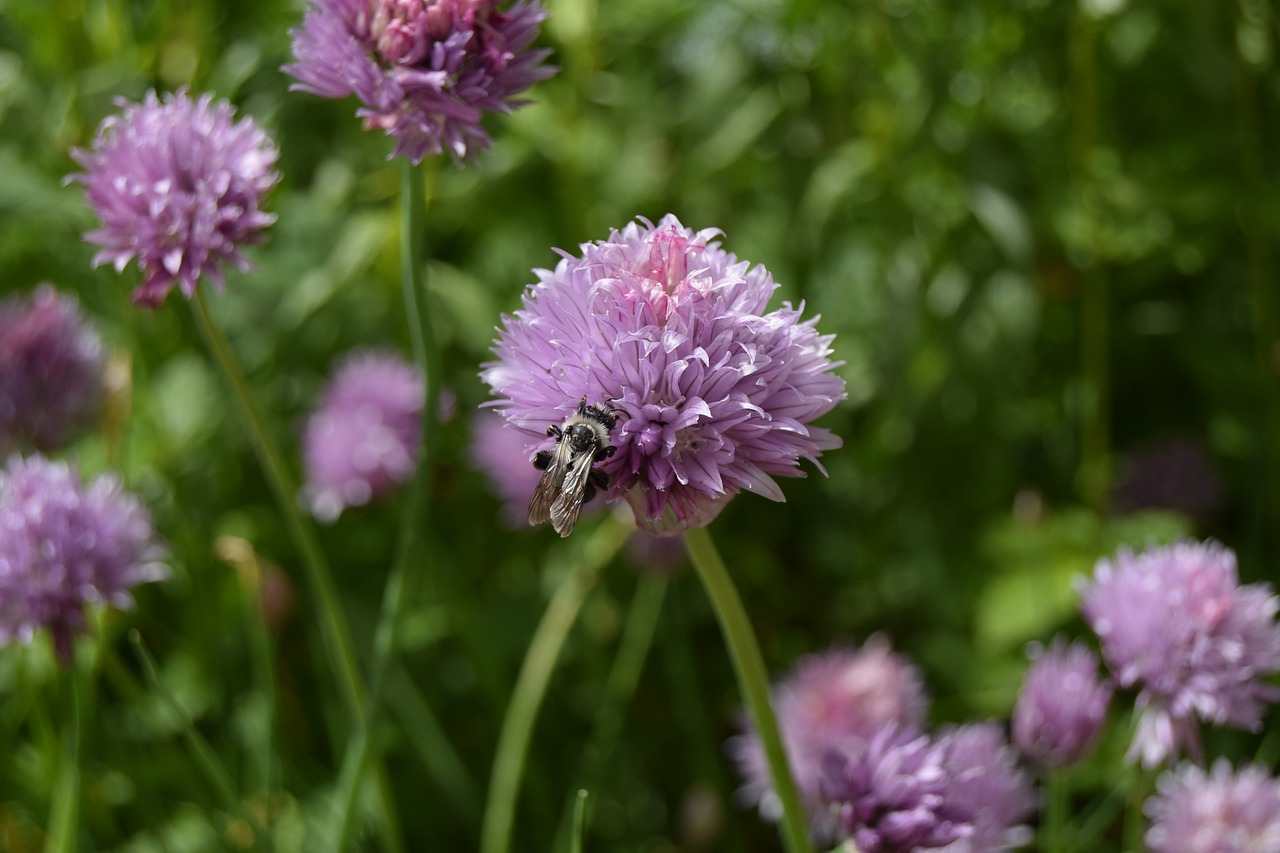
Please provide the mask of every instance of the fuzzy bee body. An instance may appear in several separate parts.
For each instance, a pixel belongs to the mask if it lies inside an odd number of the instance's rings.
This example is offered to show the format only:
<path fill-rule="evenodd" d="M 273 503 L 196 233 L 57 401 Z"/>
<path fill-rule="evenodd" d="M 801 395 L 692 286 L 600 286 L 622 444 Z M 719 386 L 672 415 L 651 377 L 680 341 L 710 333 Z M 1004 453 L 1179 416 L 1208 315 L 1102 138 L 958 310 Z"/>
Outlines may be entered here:
<path fill-rule="evenodd" d="M 617 449 L 609 444 L 611 432 L 617 421 L 617 415 L 607 406 L 587 405 L 585 395 L 574 412 L 562 424 L 548 427 L 547 434 L 557 439 L 554 451 L 539 451 L 533 461 L 534 466 L 544 472 L 535 488 L 529 504 L 528 519 L 530 525 L 536 526 L 549 521 L 560 536 L 567 537 L 578 521 L 582 506 L 610 484 L 606 473 L 592 466 L 611 457 Z"/>

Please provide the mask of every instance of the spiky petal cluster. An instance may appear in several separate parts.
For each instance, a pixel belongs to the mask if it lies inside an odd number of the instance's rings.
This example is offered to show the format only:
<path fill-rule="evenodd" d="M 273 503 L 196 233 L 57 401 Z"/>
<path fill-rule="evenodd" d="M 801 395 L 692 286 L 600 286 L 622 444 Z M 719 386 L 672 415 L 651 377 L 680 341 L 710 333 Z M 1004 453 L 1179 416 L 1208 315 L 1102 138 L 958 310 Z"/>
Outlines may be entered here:
<path fill-rule="evenodd" d="M 845 837 L 851 839 L 861 853 L 898 853 L 939 848 L 956 853 L 995 853 L 1026 843 L 1027 829 L 1022 823 L 1035 808 L 1035 798 L 1026 775 L 1019 770 L 997 724 L 988 723 L 964 726 L 930 736 L 890 724 L 877 733 L 863 751 L 852 757 L 830 752 L 824 762 L 823 789 Z"/>
<path fill-rule="evenodd" d="M 1013 740 L 1022 754 L 1046 767 L 1063 767 L 1077 762 L 1088 753 L 1104 723 L 1112 693 L 1112 686 L 1098 677 L 1098 659 L 1088 647 L 1080 643 L 1067 644 L 1057 637 L 1049 649 L 1036 648 L 1032 653 L 1033 661 L 1026 674 L 1014 709 L 1012 722 Z"/>
<path fill-rule="evenodd" d="M 1148 800 L 1144 808 L 1151 821 L 1145 840 L 1150 853 L 1249 853 L 1280 850 L 1280 780 L 1272 778 L 1262 766 L 1250 766 L 1234 772 L 1226 759 L 1219 759 L 1210 772 L 1187 763 L 1175 771 L 1166 772 L 1157 783 L 1157 794 Z"/>
<path fill-rule="evenodd" d="M 1081 585 L 1083 615 L 1100 639 L 1104 657 L 1121 687 L 1138 687 L 1137 706 L 1141 714 L 1128 759 L 1139 758 L 1144 766 L 1153 767 L 1182 748 L 1198 754 L 1200 742 L 1195 720 L 1253 730 L 1258 726 L 1265 704 L 1280 698 L 1280 690 L 1264 680 L 1280 669 L 1280 626 L 1275 619 L 1279 602 L 1268 584 L 1239 585 L 1235 553 L 1218 543 L 1181 542 L 1171 546 L 1153 548 L 1136 555 L 1126 550 L 1098 562 L 1093 579 Z"/>
<path fill-rule="evenodd" d="M 613 232 L 607 241 L 582 245 L 580 257 L 565 255 L 554 271 L 537 270 L 539 281 L 525 292 L 522 310 L 504 318 L 492 360 L 481 374 L 498 398 L 493 405 L 529 436 L 529 450 L 553 446 L 544 434 L 549 424 L 560 424 L 584 395 L 589 403 L 609 403 L 620 415 L 611 440 L 618 450 L 604 467 L 614 484 L 605 498 L 626 497 L 642 529 L 669 534 L 708 523 L 734 494 L 745 488 L 781 502 L 784 498 L 774 476 L 802 476 L 797 463 L 841 445 L 839 437 L 810 423 L 833 408 L 845 393 L 830 356 L 832 336 L 823 336 L 790 305 L 765 313 L 768 300 L 777 286 L 766 269 L 740 261 L 713 240 L 718 230 L 691 231 L 670 215 L 655 226 L 644 219 Z"/>
<path fill-rule="evenodd" d="M 829 839 L 832 827 L 821 791 L 824 756 L 833 751 L 847 758 L 859 755 L 885 725 L 895 724 L 911 732 L 923 725 L 928 701 L 918 669 L 905 658 L 891 650 L 887 640 L 876 634 L 860 648 L 838 647 L 803 658 L 774 688 L 772 698 L 792 774 L 816 835 Z M 745 782 L 738 795 L 747 803 L 758 805 L 768 819 L 779 820 L 782 808 L 774 792 L 762 745 L 754 728 L 749 727 L 729 744 Z"/>
<path fill-rule="evenodd" d="M 358 111 L 367 129 L 381 129 L 397 141 L 393 156 L 404 156 L 416 163 L 445 149 L 458 161 L 490 146 L 492 140 L 480 121 L 487 112 L 505 113 L 524 103 L 515 97 L 555 71 L 542 64 L 551 51 L 529 49 L 547 12 L 541 3 L 519 0 L 500 11 L 495 0 L 312 0 L 301 27 L 291 31 L 295 61 L 282 69 L 298 81 L 292 88 L 327 98 L 358 97 L 364 106 Z"/>
<path fill-rule="evenodd" d="M 307 477 L 303 497 L 316 517 L 327 522 L 336 519 L 346 507 L 363 505 L 410 480 L 415 469 L 421 441 L 421 420 L 425 399 L 424 381 L 418 369 L 393 353 L 369 351 L 347 357 L 334 373 L 318 407 L 307 421 L 303 442 L 304 461 Z"/>
<path fill-rule="evenodd" d="M 168 577 L 164 549 L 155 536 L 148 511 L 137 497 L 124 491 L 117 477 L 103 474 L 86 485 L 66 463 L 50 461 L 37 454 L 25 459 L 14 455 L 0 473 L 0 643 L 29 642 L 38 628 L 48 630 L 63 658 L 70 654 L 72 637 L 84 626 L 85 605 L 133 606 L 131 590 L 139 584 Z"/>
<path fill-rule="evenodd" d="M 60 295 L 51 285 L 43 284 L 28 296 L 14 296 L 0 303 L 0 459 L 19 448 L 52 451 L 65 446 L 93 425 L 102 408 L 104 392 L 105 351 L 101 339 L 85 320 L 74 297 Z"/>
<path fill-rule="evenodd" d="M 101 124 L 91 150 L 74 149 L 72 155 L 85 171 L 68 176 L 67 180 L 84 184 L 86 200 L 102 222 L 101 227 L 86 234 L 84 239 L 100 246 L 93 263 L 111 263 L 118 273 L 135 260 L 145 279 L 133 296 L 135 303 L 157 308 L 176 284 L 189 299 L 194 296 L 198 282 L 205 277 L 219 290 L 223 285 L 222 265 L 228 263 L 243 271 L 251 267 L 240 248 L 264 240 L 263 232 L 277 217 L 260 209 L 263 198 L 280 180 L 273 168 L 279 154 L 272 140 L 250 117 L 236 121 L 234 107 L 207 94 L 193 100 L 184 89 L 161 98 L 152 90 L 140 104 L 117 99 L 121 114 L 107 117 Z"/>

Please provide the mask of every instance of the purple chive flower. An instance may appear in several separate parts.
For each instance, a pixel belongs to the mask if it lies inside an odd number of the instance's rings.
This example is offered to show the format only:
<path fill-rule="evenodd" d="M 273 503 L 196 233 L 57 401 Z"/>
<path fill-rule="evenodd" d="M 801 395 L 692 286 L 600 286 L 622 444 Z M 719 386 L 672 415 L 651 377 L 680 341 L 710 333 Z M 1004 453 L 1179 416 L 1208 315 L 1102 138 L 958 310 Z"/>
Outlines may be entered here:
<path fill-rule="evenodd" d="M 531 453 L 526 450 L 527 437 L 519 431 L 507 425 L 504 419 L 490 411 L 482 410 L 472 418 L 472 438 L 469 449 L 473 466 L 484 474 L 502 503 L 503 518 L 512 528 L 527 529 L 528 502 L 542 473 L 533 466 Z"/>
<path fill-rule="evenodd" d="M 1257 853 L 1280 850 L 1280 780 L 1272 778 L 1262 766 L 1252 766 L 1233 772 L 1226 759 L 1218 759 L 1210 772 L 1192 764 L 1185 764 L 1175 771 L 1166 772 L 1157 782 L 1157 794 L 1147 801 L 1144 809 L 1152 822 L 1145 838 L 1150 853 Z"/>
<path fill-rule="evenodd" d="M 292 88 L 330 99 L 356 95 L 364 106 L 357 112 L 367 129 L 381 129 L 397 140 L 393 156 L 405 156 L 415 163 L 446 149 L 457 161 L 489 147 L 492 140 L 480 122 L 487 112 L 506 113 L 526 102 L 515 97 L 556 70 L 542 64 L 551 51 L 529 49 L 547 12 L 541 3 L 520 0 L 499 10 L 494 0 L 312 0 L 301 27 L 291 31 L 295 61 L 281 69 L 299 81 Z"/>
<path fill-rule="evenodd" d="M 973 834 L 971 815 L 948 801 L 950 777 L 946 764 L 948 743 L 892 724 L 883 728 L 855 757 L 844 756 L 834 751 L 826 754 L 824 791 L 845 838 L 853 839 L 859 853 L 908 853 L 915 850 L 941 848 Z"/>
<path fill-rule="evenodd" d="M 1105 720 L 1113 688 L 1098 678 L 1098 659 L 1086 645 L 1075 643 L 1068 646 L 1059 636 L 1047 650 L 1037 647 L 1032 652 L 1033 661 L 1026 674 L 1014 709 L 1012 722 L 1013 740 L 1022 754 L 1046 767 L 1061 767 L 1076 763 L 1089 752 Z"/>
<path fill-rule="evenodd" d="M 1018 766 L 1014 751 L 1008 746 L 1001 725 L 990 722 L 960 726 L 943 732 L 941 736 L 948 744 L 946 766 L 950 779 L 948 790 L 949 802 L 970 815 L 973 832 L 965 841 L 948 849 L 950 853 L 979 853 L 1007 850 L 1027 844 L 1032 836 L 1024 822 L 1036 811 L 1038 802 L 1029 778 Z"/>
<path fill-rule="evenodd" d="M 137 497 L 124 491 L 118 478 L 103 474 L 86 485 L 66 463 L 50 461 L 36 454 L 25 459 L 15 455 L 0 472 L 0 643 L 29 642 L 38 628 L 48 629 L 62 658 L 70 655 L 73 635 L 85 627 L 84 606 L 105 605 L 128 609 L 133 605 L 131 590 L 135 585 L 167 578 L 166 552 L 155 536 L 148 511 Z"/>
<path fill-rule="evenodd" d="M 961 727 L 929 736 L 890 723 L 875 735 L 863 751 L 851 757 L 830 751 L 824 759 L 823 791 L 845 837 L 853 840 L 860 853 L 897 853 L 938 848 L 954 853 L 996 853 L 1026 843 L 1029 831 L 1022 823 L 1035 808 L 1035 796 L 1025 775 L 1018 768 L 997 724 L 987 723 Z"/>
<path fill-rule="evenodd" d="M 928 701 L 919 672 L 906 658 L 892 651 L 883 636 L 874 635 L 860 648 L 835 648 L 803 658 L 774 688 L 772 699 L 792 774 L 816 836 L 825 839 L 832 837 L 833 826 L 822 795 L 823 762 L 826 754 L 833 751 L 845 757 L 857 757 L 886 725 L 895 724 L 905 731 L 916 731 L 923 723 Z M 781 816 L 781 806 L 774 792 L 763 747 L 755 730 L 751 727 L 728 743 L 745 782 L 738 796 L 744 802 L 758 806 L 766 818 L 777 821 Z"/>
<path fill-rule="evenodd" d="M 307 481 L 302 494 L 312 513 L 324 522 L 336 519 L 345 507 L 364 505 L 410 480 L 416 468 L 425 395 L 424 382 L 418 369 L 395 354 L 372 351 L 349 356 L 336 370 L 317 410 L 311 415 L 305 427 L 303 447 Z"/>
<path fill-rule="evenodd" d="M 104 396 L 105 349 L 100 338 L 85 320 L 74 297 L 60 295 L 51 285 L 41 285 L 28 297 L 11 297 L 0 304 L 0 457 L 22 448 L 52 451 L 64 447 L 93 426 L 101 412 Z"/>
<path fill-rule="evenodd" d="M 223 286 L 222 264 L 229 263 L 242 271 L 251 268 L 240 248 L 263 241 L 263 231 L 277 217 L 259 208 L 264 196 L 280 180 L 273 168 L 278 155 L 275 145 L 250 117 L 236 122 L 233 106 L 208 94 L 192 99 L 183 89 L 162 99 L 151 91 L 140 105 L 118 99 L 122 114 L 105 118 L 90 150 L 74 149 L 71 155 L 85 170 L 66 179 L 83 184 L 87 201 L 103 224 L 84 237 L 100 247 L 93 264 L 111 263 L 118 273 L 135 260 L 145 278 L 132 297 L 136 303 L 152 308 L 159 306 L 176 284 L 187 298 L 194 297 L 198 282 L 205 277 L 220 291 Z"/>
<path fill-rule="evenodd" d="M 1221 544 L 1182 542 L 1171 546 L 1153 548 L 1136 555 L 1124 549 L 1112 559 L 1099 559 L 1092 581 L 1081 583 L 1082 613 L 1101 641 L 1102 653 L 1121 687 L 1138 687 L 1137 706 L 1140 716 L 1128 759 L 1139 758 L 1145 767 L 1154 767 L 1182 748 L 1197 756 L 1200 750 L 1196 719 L 1255 731 L 1266 703 L 1280 698 L 1280 691 L 1264 679 L 1280 669 L 1280 628 L 1275 619 L 1279 602 L 1268 584 L 1239 585 L 1235 554 Z"/>
<path fill-rule="evenodd" d="M 745 488 L 781 502 L 784 498 L 774 476 L 803 476 L 797 464 L 841 445 L 838 436 L 810 424 L 844 398 L 844 382 L 833 371 L 840 363 L 829 360 L 832 337 L 818 334 L 812 320 L 800 321 L 801 311 L 788 305 L 765 314 L 766 303 L 777 286 L 763 266 L 752 267 L 718 246 L 715 229 L 694 232 L 669 215 L 655 227 L 645 219 L 614 232 L 606 241 L 581 246 L 582 258 L 565 255 L 554 271 L 537 270 L 540 281 L 525 292 L 522 309 L 505 318 L 493 351 L 497 357 L 481 373 L 498 398 L 492 405 L 528 435 L 527 451 L 552 448 L 547 425 L 560 424 L 584 396 L 589 404 L 610 404 L 620 415 L 611 439 L 618 452 L 602 467 L 612 480 L 605 499 L 627 498 L 642 529 L 668 535 L 709 523 L 733 495 Z"/>

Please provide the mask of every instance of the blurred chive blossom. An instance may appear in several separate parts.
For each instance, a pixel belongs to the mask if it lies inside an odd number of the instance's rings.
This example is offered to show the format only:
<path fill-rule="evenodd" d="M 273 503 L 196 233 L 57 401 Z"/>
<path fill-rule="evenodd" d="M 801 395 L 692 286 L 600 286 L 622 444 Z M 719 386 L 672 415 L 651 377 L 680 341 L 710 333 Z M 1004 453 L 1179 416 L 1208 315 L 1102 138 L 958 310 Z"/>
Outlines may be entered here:
<path fill-rule="evenodd" d="M 348 356 L 335 371 L 318 407 L 304 426 L 303 449 L 306 477 L 302 498 L 313 514 L 322 521 L 334 521 L 346 507 L 364 505 L 412 479 L 421 443 L 420 429 L 425 397 L 424 381 L 418 369 L 396 354 L 380 351 L 364 351 Z"/>
<path fill-rule="evenodd" d="M 101 413 L 104 400 L 105 350 L 101 339 L 85 319 L 74 297 L 59 294 L 50 284 L 42 284 L 30 295 L 13 296 L 0 303 L 0 457 L 19 449 L 47 451 L 59 450 L 93 427 Z"/>
<path fill-rule="evenodd" d="M 68 176 L 66 181 L 84 184 L 86 199 L 103 224 L 84 238 L 100 247 L 93 264 L 111 263 L 119 273 L 134 259 L 144 274 L 143 284 L 132 294 L 136 304 L 157 308 L 176 284 L 187 298 L 194 297 L 199 280 L 206 277 L 220 292 L 224 285 L 222 265 L 228 263 L 243 271 L 252 268 L 240 249 L 264 240 L 264 231 L 277 217 L 260 209 L 264 197 L 281 179 L 274 167 L 279 153 L 274 143 L 250 117 L 236 121 L 234 107 L 207 94 L 193 100 L 184 89 L 160 97 L 152 90 L 140 104 L 116 100 L 122 112 L 104 119 L 90 150 L 76 149 L 70 153 L 85 171 Z"/>
<path fill-rule="evenodd" d="M 1242 853 L 1280 850 L 1280 781 L 1270 776 L 1263 766 L 1250 766 L 1234 772 L 1226 759 L 1219 759 L 1209 771 L 1193 764 L 1186 764 L 1161 776 L 1157 783 L 1157 793 L 1145 803 L 1144 809 L 1151 822 L 1145 838 L 1150 853 Z"/>
<path fill-rule="evenodd" d="M 857 756 L 846 756 L 832 750 L 824 759 L 823 790 L 846 838 L 852 841 L 860 853 L 897 853 L 938 848 L 967 853 L 992 853 L 1025 844 L 1030 831 L 1023 823 L 1035 809 L 1035 796 L 1025 774 L 1019 770 L 998 726 L 991 723 L 964 726 L 930 736 L 891 723 L 880 730 Z"/>
<path fill-rule="evenodd" d="M 356 95 L 364 106 L 357 111 L 367 129 L 381 129 L 397 141 L 392 156 L 405 156 L 415 163 L 446 150 L 458 162 L 492 145 L 481 119 L 489 112 L 506 113 L 526 102 L 515 97 L 537 82 L 553 75 L 556 69 L 543 64 L 551 50 L 530 48 L 547 13 L 541 3 L 520 1 L 499 10 L 493 0 L 312 0 L 300 28 L 292 30 L 294 61 L 281 69 L 298 81 L 291 88 L 330 99 Z"/>
<path fill-rule="evenodd" d="M 1086 757 L 1105 722 L 1113 688 L 1098 678 L 1098 658 L 1088 647 L 1080 643 L 1067 644 L 1059 636 L 1048 649 L 1036 647 L 1032 652 L 1033 660 L 1024 678 L 1013 713 L 1012 726 L 1014 743 L 1023 755 L 1049 768 L 1071 765 Z"/>
<path fill-rule="evenodd" d="M 511 527 L 519 529 L 527 528 L 528 503 L 541 474 L 533 465 L 531 453 L 526 450 L 527 436 L 507 423 L 502 417 L 488 410 L 481 410 L 472 418 L 471 439 L 469 446 L 471 462 L 476 469 L 484 473 L 495 494 L 501 500 L 503 520 Z"/>
<path fill-rule="evenodd" d="M 918 731 L 923 724 L 929 702 L 918 669 L 903 656 L 892 651 L 886 639 L 876 634 L 860 648 L 837 647 L 804 658 L 774 687 L 772 698 L 790 767 L 815 835 L 823 840 L 834 838 L 836 829 L 821 792 L 824 756 L 833 751 L 850 760 L 862 754 L 875 736 L 888 725 L 895 724 L 905 731 Z M 780 805 L 773 790 L 763 747 L 756 732 L 750 727 L 741 735 L 730 740 L 729 748 L 745 781 L 738 795 L 745 803 L 757 805 L 766 818 L 776 821 L 781 818 Z"/>
<path fill-rule="evenodd" d="M 0 473 L 0 643 L 30 642 L 38 628 L 48 630 L 62 659 L 70 656 L 74 635 L 85 628 L 84 606 L 97 605 L 132 608 L 132 588 L 139 584 L 168 578 L 165 548 L 156 537 L 148 510 L 137 497 L 125 491 L 117 477 L 105 473 L 86 485 L 67 463 L 49 460 L 38 454 L 25 458 L 14 455 Z"/>
<path fill-rule="evenodd" d="M 1217 542 L 1182 542 L 1134 554 L 1123 549 L 1112 558 L 1099 559 L 1092 580 L 1081 583 L 1082 613 L 1100 640 L 1104 658 L 1122 688 L 1138 687 L 1137 706 L 1140 716 L 1128 757 L 1151 769 L 1184 748 L 1195 757 L 1201 752 L 1196 720 L 1257 731 L 1266 704 L 1280 698 L 1280 689 L 1264 680 L 1280 669 L 1280 628 L 1275 619 L 1279 602 L 1268 584 L 1239 585 L 1235 553 Z"/>
<path fill-rule="evenodd" d="M 497 359 L 484 365 L 482 376 L 497 397 L 492 405 L 529 436 L 526 451 L 552 448 L 546 427 L 563 422 L 580 400 L 613 406 L 620 416 L 611 438 L 618 451 L 604 467 L 613 483 L 605 498 L 626 498 L 641 529 L 668 536 L 709 523 L 738 491 L 745 489 L 777 501 L 785 500 L 774 476 L 800 476 L 799 459 L 816 462 L 822 451 L 842 446 L 839 436 L 809 423 L 832 409 L 846 394 L 830 356 L 833 337 L 818 334 L 814 319 L 800 321 L 801 311 L 788 305 L 765 314 L 766 302 L 777 287 L 765 267 L 742 262 L 718 246 L 716 228 L 693 232 L 669 214 L 655 226 L 644 218 L 612 233 L 606 241 L 581 245 L 581 258 L 565 253 L 554 271 L 536 270 L 539 282 L 526 289 L 522 309 L 504 318 L 493 351 Z"/>

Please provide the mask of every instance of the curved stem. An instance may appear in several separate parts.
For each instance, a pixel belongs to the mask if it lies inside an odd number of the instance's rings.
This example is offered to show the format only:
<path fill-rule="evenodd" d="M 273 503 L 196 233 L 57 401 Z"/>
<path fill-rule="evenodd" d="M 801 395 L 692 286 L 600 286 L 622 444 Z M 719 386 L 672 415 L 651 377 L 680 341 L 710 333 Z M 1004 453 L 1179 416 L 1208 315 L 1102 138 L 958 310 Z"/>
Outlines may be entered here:
<path fill-rule="evenodd" d="M 812 853 L 806 823 L 769 696 L 769 683 L 761 652 L 741 600 L 706 528 L 696 528 L 683 533 L 686 549 L 715 610 L 742 692 L 767 758 L 774 789 L 783 809 L 781 828 L 786 848 L 792 853 Z"/>
<path fill-rule="evenodd" d="M 335 584 L 312 527 L 302 516 L 296 501 L 297 488 L 288 472 L 224 337 L 210 315 L 200 290 L 192 301 L 197 323 L 209 349 L 229 385 L 248 430 L 253 447 L 300 556 L 305 575 L 316 604 L 322 639 L 348 719 L 359 737 L 365 726 L 366 716 L 360 675 L 348 624 L 341 608 Z M 389 783 L 385 773 L 380 770 L 378 782 L 384 840 L 393 851 L 401 847 Z"/>
<path fill-rule="evenodd" d="M 504 718 L 495 755 L 483 820 L 480 853 L 507 853 L 510 849 L 517 795 L 534 723 L 556 662 L 588 592 L 594 585 L 602 568 L 612 559 L 632 530 L 608 515 L 588 540 L 574 562 L 576 566 L 561 582 L 531 640 Z"/>
<path fill-rule="evenodd" d="M 350 634 L 329 569 L 312 529 L 303 519 L 296 503 L 297 489 L 289 475 L 225 340 L 209 313 L 201 293 L 198 289 L 193 303 L 198 324 L 214 358 L 229 384 L 249 431 L 251 441 L 291 536 L 301 555 L 301 561 L 310 587 L 316 601 L 324 645 L 334 668 L 335 679 L 349 719 L 358 724 L 364 717 L 360 679 Z"/>

